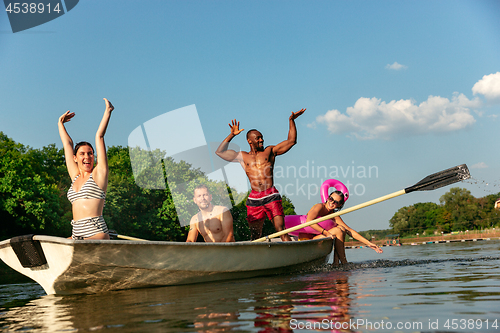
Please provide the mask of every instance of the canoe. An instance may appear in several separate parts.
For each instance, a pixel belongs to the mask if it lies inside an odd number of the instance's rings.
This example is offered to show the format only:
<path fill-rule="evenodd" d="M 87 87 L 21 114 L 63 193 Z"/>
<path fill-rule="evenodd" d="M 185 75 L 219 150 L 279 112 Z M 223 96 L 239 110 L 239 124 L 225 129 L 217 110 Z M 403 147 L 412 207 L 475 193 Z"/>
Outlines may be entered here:
<path fill-rule="evenodd" d="M 34 235 L 16 237 L 0 242 L 0 258 L 13 269 L 29 277 L 41 285 L 47 294 L 65 294 L 98 293 L 115 290 L 198 283 L 223 280 L 247 278 L 267 275 L 284 274 L 310 269 L 315 266 L 323 265 L 327 261 L 333 246 L 333 240 L 328 238 L 310 241 L 290 242 L 269 242 L 261 243 L 247 242 L 225 243 L 193 243 L 150 241 L 100 240 L 74 240 L 50 236 Z"/>

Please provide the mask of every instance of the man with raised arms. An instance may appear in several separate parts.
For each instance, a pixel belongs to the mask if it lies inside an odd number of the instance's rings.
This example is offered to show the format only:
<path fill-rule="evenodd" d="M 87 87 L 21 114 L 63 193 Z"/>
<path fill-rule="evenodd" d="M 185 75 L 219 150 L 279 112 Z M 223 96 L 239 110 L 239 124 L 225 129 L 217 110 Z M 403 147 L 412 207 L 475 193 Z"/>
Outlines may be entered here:
<path fill-rule="evenodd" d="M 200 185 L 195 188 L 193 200 L 199 208 L 200 212 L 192 217 L 190 223 L 190 230 L 189 230 L 186 242 L 196 242 L 199 233 L 201 234 L 206 242 L 235 242 L 233 231 L 233 219 L 231 214 L 227 207 L 221 206 L 215 206 L 211 204 L 212 196 L 209 192 L 208 188 L 204 185 Z"/>
<path fill-rule="evenodd" d="M 229 142 L 237 135 L 241 133 L 244 129 L 239 129 L 239 123 L 234 118 L 229 125 L 231 132 L 218 147 L 216 154 L 223 159 L 227 161 L 240 163 L 249 179 L 252 190 L 246 202 L 247 210 L 247 219 L 250 228 L 252 240 L 261 237 L 264 220 L 267 215 L 274 225 L 275 228 L 278 232 L 284 230 L 284 215 L 281 197 L 274 185 L 273 171 L 276 156 L 284 154 L 292 148 L 297 142 L 297 134 L 295 122 L 296 118 L 303 114 L 306 109 L 302 109 L 299 111 L 293 112 L 289 118 L 289 130 L 287 140 L 275 145 L 264 147 L 264 142 L 263 135 L 256 129 L 249 130 L 247 133 L 247 141 L 250 146 L 250 152 L 238 152 L 228 149 Z M 291 241 L 289 234 L 281 235 L 282 241 Z"/>

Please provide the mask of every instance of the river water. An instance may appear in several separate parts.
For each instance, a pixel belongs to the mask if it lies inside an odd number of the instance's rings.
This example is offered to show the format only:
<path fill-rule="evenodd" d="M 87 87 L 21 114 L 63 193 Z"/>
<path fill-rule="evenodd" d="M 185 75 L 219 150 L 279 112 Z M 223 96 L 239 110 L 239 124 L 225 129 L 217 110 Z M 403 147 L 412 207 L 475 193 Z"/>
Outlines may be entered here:
<path fill-rule="evenodd" d="M 384 254 L 377 254 L 369 249 L 346 249 L 349 265 L 340 269 L 326 265 L 320 269 L 299 274 L 267 277 L 193 285 L 119 291 L 95 295 L 49 296 L 35 283 L 12 284 L 0 285 L 0 331 L 56 332 L 61 331 L 178 332 L 306 332 L 321 331 L 344 332 L 500 332 L 500 240 L 393 247 L 384 247 Z"/>

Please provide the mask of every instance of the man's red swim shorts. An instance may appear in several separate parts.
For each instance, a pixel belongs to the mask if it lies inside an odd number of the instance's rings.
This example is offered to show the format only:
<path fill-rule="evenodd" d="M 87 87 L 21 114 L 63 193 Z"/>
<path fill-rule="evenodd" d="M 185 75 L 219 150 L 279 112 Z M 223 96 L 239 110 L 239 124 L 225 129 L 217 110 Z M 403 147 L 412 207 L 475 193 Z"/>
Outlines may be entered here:
<path fill-rule="evenodd" d="M 284 215 L 282 204 L 282 199 L 277 189 L 273 185 L 273 187 L 261 192 L 254 191 L 252 190 L 246 202 L 247 210 L 247 221 L 250 223 L 260 220 L 262 220 L 267 216 L 271 221 L 275 216 Z"/>

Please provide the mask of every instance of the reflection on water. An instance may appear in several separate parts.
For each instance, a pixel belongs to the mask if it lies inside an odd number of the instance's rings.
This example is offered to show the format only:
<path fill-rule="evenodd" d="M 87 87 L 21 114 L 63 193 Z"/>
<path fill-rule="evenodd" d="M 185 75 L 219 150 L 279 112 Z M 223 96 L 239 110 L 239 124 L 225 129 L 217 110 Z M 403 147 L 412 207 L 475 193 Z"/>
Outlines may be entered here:
<path fill-rule="evenodd" d="M 0 286 L 0 311 L 3 307 L 7 308 L 23 306 L 31 300 L 45 295 L 45 293 L 41 287 L 37 283 L 32 282 L 32 283 L 1 285 Z"/>
<path fill-rule="evenodd" d="M 321 272 L 300 276 L 285 276 L 187 286 L 180 286 L 112 292 L 98 295 L 56 296 L 43 296 L 33 300 L 22 306 L 11 308 L 0 317 L 0 327 L 12 330 L 28 329 L 45 331 L 68 330 L 95 330 L 101 328 L 128 328 L 139 331 L 153 328 L 163 330 L 199 332 L 224 332 L 238 330 L 256 330 L 263 332 L 278 330 L 291 333 L 291 319 L 319 321 L 325 319 L 344 322 L 349 319 L 350 292 L 347 272 Z"/>
<path fill-rule="evenodd" d="M 294 289 L 276 293 L 271 291 L 264 295 L 256 295 L 256 300 L 260 303 L 267 303 L 270 305 L 262 306 L 257 306 L 253 309 L 257 314 L 255 321 L 255 327 L 262 328 L 261 332 L 265 332 L 277 329 L 281 332 L 293 332 L 292 328 L 306 321 L 314 322 L 319 324 L 325 320 L 337 322 L 349 321 L 349 313 L 350 297 L 348 279 L 348 273 L 343 273 L 339 272 L 331 273 L 319 273 L 305 276 L 300 279 L 300 289 L 297 281 L 290 280 L 285 284 Z"/>
<path fill-rule="evenodd" d="M 308 274 L 278 276 L 184 286 L 119 291 L 95 295 L 57 296 L 44 296 L 43 290 L 35 284 L 0 285 L 0 330 L 11 331 L 21 330 L 44 331 L 88 330 L 113 329 L 134 332 L 152 331 L 173 332 L 309 332 L 319 328 L 333 330 L 340 327 L 345 332 L 370 330 L 365 327 L 353 327 L 352 323 L 366 320 L 375 323 L 383 321 L 394 323 L 401 322 L 421 325 L 421 329 L 408 331 L 430 331 L 426 325 L 438 319 L 442 325 L 446 318 L 500 319 L 500 275 L 498 250 L 500 243 L 492 241 L 488 244 L 458 245 L 444 244 L 402 248 L 385 249 L 386 258 L 370 261 L 356 259 L 356 255 L 365 256 L 374 251 L 366 250 L 349 251 L 348 256 L 354 263 L 339 269 L 328 266 Z M 438 330 L 447 330 L 441 325 Z"/>

